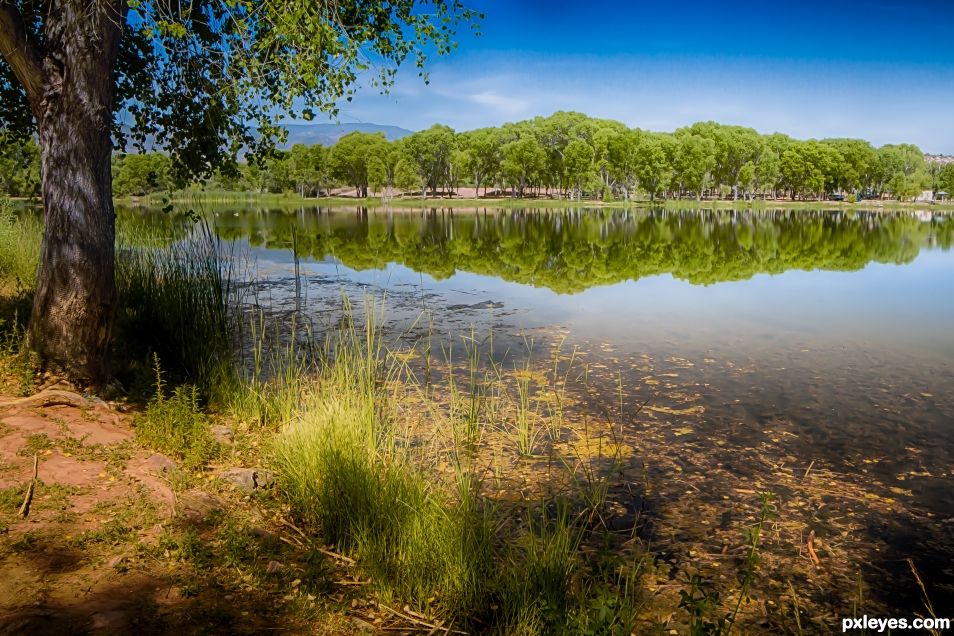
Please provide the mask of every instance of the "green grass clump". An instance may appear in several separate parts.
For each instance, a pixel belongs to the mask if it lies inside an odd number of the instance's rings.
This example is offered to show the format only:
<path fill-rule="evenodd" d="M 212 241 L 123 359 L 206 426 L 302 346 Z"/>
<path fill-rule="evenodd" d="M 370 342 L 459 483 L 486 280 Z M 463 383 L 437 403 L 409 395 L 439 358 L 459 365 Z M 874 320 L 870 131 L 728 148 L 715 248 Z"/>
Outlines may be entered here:
<path fill-rule="evenodd" d="M 24 485 L 15 485 L 9 487 L 0 489 L 0 513 L 12 514 L 17 512 L 22 503 L 24 495 L 25 489 Z"/>
<path fill-rule="evenodd" d="M 30 214 L 15 215 L 12 203 L 0 198 L 0 393 L 27 394 L 32 387 L 36 362 L 24 349 L 23 344 L 27 319 L 29 315 L 42 237 L 42 224 L 37 216 Z"/>
<path fill-rule="evenodd" d="M 187 467 L 193 469 L 200 468 L 217 455 L 219 448 L 211 433 L 209 417 L 201 411 L 197 387 L 190 385 L 181 385 L 175 388 L 171 395 L 165 395 L 164 384 L 157 363 L 156 368 L 156 394 L 148 404 L 143 414 L 137 417 L 134 422 L 137 438 L 143 443 L 184 462 Z"/>
<path fill-rule="evenodd" d="M 11 202 L 0 198 L 0 295 L 19 295 L 34 288 L 42 234 L 42 224 L 37 216 L 30 214 L 17 215 Z"/>
<path fill-rule="evenodd" d="M 353 555 L 384 592 L 420 603 L 432 597 L 443 611 L 455 614 L 478 607 L 483 600 L 484 581 L 492 575 L 492 530 L 478 507 L 468 509 L 454 505 L 405 457 L 381 447 L 373 430 L 375 405 L 359 387 L 336 386 L 319 389 L 300 419 L 289 425 L 278 439 L 274 449 L 274 465 L 279 472 L 282 491 L 298 517 L 307 524 L 321 529 L 324 539 Z"/>
<path fill-rule="evenodd" d="M 189 383 L 197 386 L 204 399 L 217 399 L 219 391 L 235 373 L 232 336 L 236 331 L 232 316 L 232 286 L 231 264 L 207 225 L 198 223 L 188 237 L 168 244 L 159 237 L 122 235 L 117 250 L 116 281 L 120 307 L 115 328 L 116 358 L 131 365 L 121 376 L 135 395 L 148 387 L 148 364 L 154 356 L 159 356 L 175 383 Z"/>

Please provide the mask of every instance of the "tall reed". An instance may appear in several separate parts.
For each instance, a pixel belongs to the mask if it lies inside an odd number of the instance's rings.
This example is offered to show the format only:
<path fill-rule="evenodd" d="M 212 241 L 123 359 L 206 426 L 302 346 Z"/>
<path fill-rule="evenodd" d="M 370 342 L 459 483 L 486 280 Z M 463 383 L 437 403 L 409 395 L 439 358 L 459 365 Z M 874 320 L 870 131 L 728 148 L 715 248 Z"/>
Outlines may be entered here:
<path fill-rule="evenodd" d="M 117 251 L 116 278 L 119 306 L 115 330 L 116 358 L 137 369 L 148 368 L 153 356 L 157 356 L 173 384 L 187 381 L 196 385 L 207 399 L 216 399 L 222 387 L 229 386 L 235 371 L 233 335 L 236 331 L 233 262 L 206 222 L 200 220 L 185 238 L 166 244 L 157 236 L 121 234 Z"/>

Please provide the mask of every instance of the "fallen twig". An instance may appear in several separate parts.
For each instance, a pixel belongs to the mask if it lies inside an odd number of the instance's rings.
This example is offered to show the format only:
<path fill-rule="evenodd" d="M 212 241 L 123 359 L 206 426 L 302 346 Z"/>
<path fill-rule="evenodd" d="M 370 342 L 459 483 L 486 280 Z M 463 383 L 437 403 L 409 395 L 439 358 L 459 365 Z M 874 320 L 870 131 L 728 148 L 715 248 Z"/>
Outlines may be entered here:
<path fill-rule="evenodd" d="M 22 504 L 19 510 L 19 515 L 24 519 L 28 516 L 34 492 L 38 474 L 38 455 L 34 453 L 34 461 L 33 476 L 30 482 Z"/>
<path fill-rule="evenodd" d="M 814 549 L 814 540 L 815 534 L 814 530 L 811 530 L 806 543 L 808 551 L 814 565 L 816 566 L 820 565 L 820 560 L 816 553 Z"/>
<path fill-rule="evenodd" d="M 390 612 L 396 616 L 413 623 L 433 630 L 442 628 L 441 626 L 426 622 L 404 613 L 389 607 L 379 602 L 378 601 L 377 606 Z M 450 633 L 461 634 L 467 636 L 467 632 L 452 630 L 444 627 L 445 633 Z"/>
<path fill-rule="evenodd" d="M 351 558 L 329 550 L 322 548 L 316 548 L 319 552 L 328 556 L 342 561 L 351 565 L 356 564 L 355 560 Z"/>
<path fill-rule="evenodd" d="M 806 479 L 811 471 L 813 466 L 814 466 L 815 460 L 812 460 L 805 472 L 802 479 Z"/>

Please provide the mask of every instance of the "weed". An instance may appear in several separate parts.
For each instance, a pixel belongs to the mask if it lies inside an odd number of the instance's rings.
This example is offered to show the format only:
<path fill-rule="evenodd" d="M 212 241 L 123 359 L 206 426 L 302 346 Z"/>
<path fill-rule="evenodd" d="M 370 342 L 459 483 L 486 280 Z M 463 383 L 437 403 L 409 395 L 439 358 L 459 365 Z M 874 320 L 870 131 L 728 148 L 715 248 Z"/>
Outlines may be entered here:
<path fill-rule="evenodd" d="M 24 485 L 16 485 L 0 489 L 0 513 L 13 514 L 17 512 L 22 502 L 25 490 Z"/>
<path fill-rule="evenodd" d="M 56 447 L 55 443 L 46 433 L 40 433 L 36 434 L 31 434 L 27 436 L 25 446 L 17 452 L 22 456 L 31 456 L 41 454 L 46 450 L 50 450 Z"/>
<path fill-rule="evenodd" d="M 712 582 L 693 573 L 685 583 L 683 589 L 679 590 L 680 598 L 679 607 L 687 611 L 689 618 L 689 636 L 717 636 L 723 634 L 729 628 L 728 616 L 722 616 L 715 618 L 711 618 L 718 610 L 720 606 L 720 594 L 714 587 Z"/>
<path fill-rule="evenodd" d="M 403 455 L 397 453 L 384 432 L 388 427 L 374 401 L 374 355 L 341 349 L 336 351 L 335 364 L 325 372 L 299 419 L 287 426 L 274 445 L 273 456 L 283 490 L 296 515 L 309 526 L 319 527 L 327 541 L 354 555 L 385 593 L 420 602 L 432 597 L 443 610 L 453 612 L 480 606 L 483 582 L 490 577 L 492 565 L 492 531 L 482 508 L 473 502 L 454 508 Z"/>
<path fill-rule="evenodd" d="M 73 539 L 72 543 L 78 547 L 85 548 L 94 544 L 113 546 L 127 543 L 134 537 L 134 530 L 121 519 L 110 519 L 103 524 L 99 529 L 84 532 Z"/>
<path fill-rule="evenodd" d="M 134 422 L 137 438 L 144 443 L 184 461 L 188 468 L 199 468 L 215 457 L 219 451 L 218 445 L 211 434 L 209 418 L 200 411 L 197 387 L 184 385 L 177 387 L 169 397 L 165 392 L 165 385 L 157 357 L 155 363 L 155 397 L 150 401 L 142 415 L 136 418 Z"/>
<path fill-rule="evenodd" d="M 30 531 L 26 531 L 14 542 L 12 543 L 11 548 L 16 552 L 29 552 L 35 550 L 40 542 L 40 537 L 36 532 Z"/>

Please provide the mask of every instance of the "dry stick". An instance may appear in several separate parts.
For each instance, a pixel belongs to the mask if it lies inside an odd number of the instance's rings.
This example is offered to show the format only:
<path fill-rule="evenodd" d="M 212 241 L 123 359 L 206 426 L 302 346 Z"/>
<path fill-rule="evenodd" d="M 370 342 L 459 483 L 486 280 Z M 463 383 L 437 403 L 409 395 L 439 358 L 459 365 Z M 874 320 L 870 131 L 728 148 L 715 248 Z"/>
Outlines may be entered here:
<path fill-rule="evenodd" d="M 22 504 L 19 510 L 19 515 L 25 519 L 28 515 L 34 492 L 38 473 L 38 455 L 34 454 L 34 461 L 33 476 L 30 482 Z"/>
<path fill-rule="evenodd" d="M 389 607 L 379 602 L 378 601 L 377 606 L 386 610 L 399 617 L 421 626 L 433 629 L 440 626 L 435 626 L 434 624 L 425 622 L 414 617 Z M 467 632 L 464 632 L 456 630 L 446 630 L 446 632 L 467 635 Z"/>
<path fill-rule="evenodd" d="M 342 561 L 350 565 L 354 565 L 356 563 L 355 560 L 348 557 L 344 555 L 322 548 L 316 548 L 317 551 L 325 555 Z"/>
<path fill-rule="evenodd" d="M 811 530 L 808 537 L 806 545 L 810 556 L 813 563 L 816 566 L 820 565 L 820 560 L 816 553 L 814 549 L 814 543 L 815 531 Z"/>
<path fill-rule="evenodd" d="M 816 460 L 812 460 L 805 472 L 803 476 L 803 479 L 807 478 Z"/>

